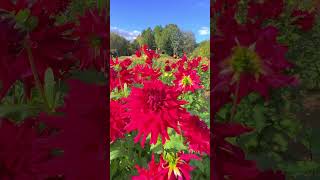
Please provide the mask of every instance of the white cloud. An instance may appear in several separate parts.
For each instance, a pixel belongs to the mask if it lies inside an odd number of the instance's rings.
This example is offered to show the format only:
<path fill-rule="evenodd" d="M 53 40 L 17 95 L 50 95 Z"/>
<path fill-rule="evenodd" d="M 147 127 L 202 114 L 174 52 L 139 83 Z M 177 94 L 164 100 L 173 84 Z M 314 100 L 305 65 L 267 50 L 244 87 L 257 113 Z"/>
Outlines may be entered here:
<path fill-rule="evenodd" d="M 141 32 L 136 30 L 132 31 L 128 31 L 123 29 L 121 29 L 117 27 L 113 27 L 111 26 L 110 30 L 115 33 L 116 33 L 121 36 L 125 38 L 130 41 L 132 41 L 138 37 L 139 34 L 140 36 Z"/>
<path fill-rule="evenodd" d="M 201 27 L 198 31 L 199 35 L 204 35 L 202 36 L 206 35 L 209 35 L 210 33 L 210 29 L 207 27 Z"/>

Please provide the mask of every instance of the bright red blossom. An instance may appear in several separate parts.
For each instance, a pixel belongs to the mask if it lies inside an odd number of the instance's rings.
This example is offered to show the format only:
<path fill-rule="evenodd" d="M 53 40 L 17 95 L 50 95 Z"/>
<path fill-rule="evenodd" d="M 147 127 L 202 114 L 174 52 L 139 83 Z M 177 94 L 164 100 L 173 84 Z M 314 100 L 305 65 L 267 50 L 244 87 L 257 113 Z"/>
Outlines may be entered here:
<path fill-rule="evenodd" d="M 125 127 L 129 120 L 125 113 L 125 108 L 124 110 L 123 106 L 120 101 L 116 101 L 112 100 L 110 103 L 110 135 L 111 143 L 118 139 L 123 137 L 125 133 L 124 127 Z"/>
<path fill-rule="evenodd" d="M 307 11 L 299 10 L 294 10 L 292 13 L 292 17 L 296 18 L 298 18 L 293 21 L 293 24 L 297 25 L 301 30 L 306 31 L 311 30 L 315 22 L 315 14 Z"/>
<path fill-rule="evenodd" d="M 141 84 L 145 81 L 150 81 L 157 80 L 161 74 L 160 69 L 156 69 L 146 65 L 137 64 L 132 70 L 134 74 L 134 81 L 135 83 L 139 83 Z"/>
<path fill-rule="evenodd" d="M 185 101 L 179 100 L 176 98 L 181 94 L 173 89 L 174 88 L 164 84 L 158 80 L 153 81 L 145 82 L 143 88 L 132 87 L 131 93 L 127 99 L 128 102 L 126 106 L 128 109 L 128 113 L 131 119 L 130 123 L 126 127 L 127 131 L 130 132 L 137 129 L 138 133 L 135 138 L 135 142 L 137 142 L 141 139 L 141 144 L 143 147 L 147 136 L 151 133 L 151 138 L 150 143 L 154 145 L 157 141 L 159 134 L 162 138 L 163 145 L 169 137 L 167 131 L 168 127 L 175 129 L 178 133 L 178 121 L 182 116 L 187 114 L 186 110 L 180 106 L 186 103 Z"/>
<path fill-rule="evenodd" d="M 196 70 L 181 70 L 179 71 L 178 71 L 174 74 L 176 79 L 175 78 L 174 82 L 178 91 L 184 92 L 188 92 L 189 91 L 194 92 L 195 90 L 203 88 L 202 84 L 201 86 L 201 81 L 199 75 L 198 75 Z"/>
<path fill-rule="evenodd" d="M 135 53 L 138 58 L 141 57 L 141 51 L 139 50 L 138 49 Z"/>
<path fill-rule="evenodd" d="M 157 164 L 154 159 L 154 154 L 152 154 L 152 158 L 148 165 L 148 169 L 141 168 L 137 164 L 136 167 L 138 171 L 139 175 L 135 176 L 132 176 L 131 180 L 162 180 L 162 178 L 160 174 L 159 175 L 159 171 L 161 168 L 158 162 Z"/>
<path fill-rule="evenodd" d="M 200 153 L 205 153 L 209 155 L 210 155 L 210 130 L 204 121 L 200 120 L 198 116 L 192 116 L 189 118 L 184 118 L 180 121 L 179 122 L 182 132 L 183 136 L 186 140 L 187 143 L 190 150 L 190 151 L 194 151 Z"/>
<path fill-rule="evenodd" d="M 111 57 L 110 67 L 111 65 L 110 72 L 110 89 L 112 89 L 116 88 L 121 89 L 124 85 L 125 82 L 128 86 L 129 85 L 134 81 L 133 77 L 134 78 L 133 74 L 132 69 L 128 69 L 132 62 L 130 59 L 126 59 L 120 62 L 117 57 L 114 61 Z"/>
<path fill-rule="evenodd" d="M 79 57 L 80 63 L 80 68 L 84 68 L 95 67 L 99 71 L 105 71 L 106 65 L 106 49 L 108 46 L 108 32 L 106 31 L 107 25 L 107 20 L 106 11 L 102 11 L 101 14 L 98 9 L 93 10 L 88 10 L 84 16 L 80 17 L 80 26 L 77 26 L 75 30 L 74 35 L 80 38 L 79 50 L 75 54 L 78 59 Z"/>
<path fill-rule="evenodd" d="M 160 165 L 162 168 L 160 172 L 158 172 L 162 175 L 163 179 L 174 180 L 188 180 L 192 179 L 190 174 L 193 169 L 194 168 L 189 165 L 190 160 L 193 159 L 199 160 L 201 159 L 197 156 L 193 154 L 186 154 L 182 152 L 180 152 L 175 154 L 173 153 L 166 153 L 160 157 Z"/>
<path fill-rule="evenodd" d="M 285 55 L 287 51 L 286 47 L 277 43 L 276 38 L 278 34 L 278 30 L 274 27 L 270 26 L 262 29 L 256 29 L 252 30 L 256 34 L 250 34 L 246 32 L 240 32 L 236 34 L 231 34 L 227 36 L 215 36 L 214 39 L 216 45 L 213 49 L 215 56 L 216 65 L 212 68 L 213 76 L 213 83 L 215 86 L 213 89 L 213 96 L 216 96 L 214 108 L 216 112 L 219 108 L 230 100 L 230 93 L 238 94 L 238 100 L 252 92 L 257 92 L 267 99 L 271 89 L 273 89 L 297 84 L 297 78 L 285 74 L 284 71 L 293 65 L 287 60 Z"/>

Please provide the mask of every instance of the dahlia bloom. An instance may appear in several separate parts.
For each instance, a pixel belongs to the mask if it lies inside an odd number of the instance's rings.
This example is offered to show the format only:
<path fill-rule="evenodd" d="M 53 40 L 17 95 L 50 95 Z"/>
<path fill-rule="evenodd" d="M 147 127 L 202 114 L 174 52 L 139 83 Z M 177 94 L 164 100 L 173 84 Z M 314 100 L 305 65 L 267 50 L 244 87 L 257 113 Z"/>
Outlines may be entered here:
<path fill-rule="evenodd" d="M 139 50 L 138 49 L 135 53 L 135 54 L 138 58 L 141 57 L 141 51 Z"/>
<path fill-rule="evenodd" d="M 256 23 L 260 25 L 267 19 L 273 19 L 278 18 L 283 11 L 284 9 L 284 1 L 282 0 L 263 0 L 262 2 L 250 1 L 248 5 L 248 13 L 247 18 L 254 21 Z"/>
<path fill-rule="evenodd" d="M 291 16 L 298 19 L 293 21 L 293 24 L 297 25 L 302 31 L 309 31 L 313 26 L 315 22 L 315 17 L 314 13 L 311 13 L 307 11 L 299 10 L 294 10 Z"/>
<path fill-rule="evenodd" d="M 178 120 L 184 115 L 188 114 L 185 109 L 180 106 L 187 103 L 181 100 L 177 99 L 180 94 L 174 88 L 164 84 L 158 80 L 153 80 L 155 81 L 144 82 L 144 87 L 140 88 L 132 87 L 131 92 L 127 100 L 126 106 L 128 109 L 128 113 L 131 119 L 129 123 L 126 127 L 127 131 L 130 132 L 136 130 L 139 132 L 133 141 L 137 142 L 141 139 L 141 146 L 143 147 L 145 142 L 148 135 L 151 134 L 151 138 L 150 143 L 154 145 L 157 141 L 159 134 L 162 138 L 163 145 L 169 137 L 167 131 L 168 127 L 172 128 L 179 132 L 178 127 Z"/>
<path fill-rule="evenodd" d="M 243 97 L 252 92 L 257 92 L 267 99 L 269 95 L 269 90 L 273 89 L 297 84 L 298 82 L 296 77 L 284 74 L 284 71 L 293 66 L 285 57 L 287 50 L 285 46 L 278 44 L 276 38 L 278 34 L 278 30 L 275 27 L 269 26 L 262 29 L 250 29 L 253 33 L 250 34 L 249 28 L 245 31 L 223 36 L 214 36 L 215 45 L 213 48 L 215 59 L 215 64 L 212 69 L 213 75 L 213 83 L 215 87 L 213 89 L 213 95 L 218 104 L 222 98 L 223 99 L 220 105 L 227 103 L 231 99 L 220 95 L 227 95 L 233 93 L 238 95 L 237 102 Z M 216 107 L 218 110 L 220 107 Z"/>
<path fill-rule="evenodd" d="M 166 72 L 169 72 L 173 69 L 171 69 L 170 65 L 166 65 L 164 69 Z"/>
<path fill-rule="evenodd" d="M 63 72 L 68 72 L 71 66 L 75 63 L 74 59 L 67 58 L 67 54 L 74 51 L 76 47 L 75 41 L 71 39 L 70 40 L 71 36 L 64 33 L 74 26 L 71 24 L 67 24 L 59 26 L 56 26 L 50 23 L 40 22 L 36 29 L 30 33 L 30 37 L 28 40 L 28 46 L 30 46 L 30 50 L 40 79 L 44 79 L 44 75 L 46 70 L 50 67 L 53 71 L 56 76 L 61 76 Z M 24 52 L 17 58 L 23 61 L 29 62 L 29 54 L 28 49 L 24 49 Z M 44 18 L 43 21 L 47 20 L 49 19 Z"/>
<path fill-rule="evenodd" d="M 104 72 L 106 67 L 106 49 L 108 46 L 108 32 L 106 31 L 107 25 L 107 20 L 106 11 L 101 11 L 101 15 L 98 9 L 93 10 L 88 10 L 84 16 L 80 17 L 80 26 L 76 26 L 74 34 L 75 36 L 80 37 L 80 47 L 75 55 L 80 61 L 80 68 L 84 68 L 95 67 L 99 71 Z"/>
<path fill-rule="evenodd" d="M 198 58 L 195 58 L 188 62 L 188 68 L 189 70 L 194 69 L 196 69 L 199 65 L 202 58 L 200 57 L 196 57 Z"/>
<path fill-rule="evenodd" d="M 201 153 L 205 153 L 209 155 L 210 155 L 210 130 L 204 121 L 200 120 L 198 116 L 192 116 L 189 118 L 183 118 L 180 122 L 179 120 L 180 127 L 182 131 L 183 136 L 188 144 L 190 151 L 193 151 Z"/>
<path fill-rule="evenodd" d="M 163 179 L 174 180 L 180 180 L 184 179 L 186 180 L 190 180 L 191 178 L 190 174 L 193 169 L 194 168 L 189 165 L 190 160 L 195 159 L 195 160 L 199 160 L 201 159 L 197 156 L 193 154 L 186 154 L 182 152 L 178 152 L 180 153 L 166 153 L 160 157 L 160 165 L 162 168 L 159 173 L 162 175 Z"/>
<path fill-rule="evenodd" d="M 203 64 L 201 65 L 201 69 L 203 72 L 207 72 L 209 67 L 207 64 Z"/>
<path fill-rule="evenodd" d="M 148 81 L 157 80 L 161 74 L 160 69 L 156 69 L 149 66 L 145 65 L 138 64 L 132 69 L 134 78 L 134 82 L 137 83 L 141 83 L 141 85 L 144 81 Z"/>
<path fill-rule="evenodd" d="M 160 57 L 158 56 L 160 55 L 155 53 L 157 52 L 153 51 L 155 50 L 149 49 L 148 45 L 143 45 L 141 48 L 141 49 L 147 57 L 146 61 L 145 62 L 150 65 L 153 63 L 153 59 L 156 58 Z"/>
<path fill-rule="evenodd" d="M 195 90 L 203 88 L 203 87 L 201 84 L 200 76 L 198 75 L 196 70 L 182 70 L 178 71 L 174 74 L 176 79 L 174 81 L 176 87 L 178 91 L 184 92 L 188 92 L 189 91 L 194 92 Z"/>
<path fill-rule="evenodd" d="M 141 168 L 137 164 L 136 167 L 138 171 L 139 175 L 135 176 L 132 176 L 131 180 L 162 180 L 161 175 L 160 177 L 159 170 L 161 169 L 160 164 L 155 162 L 154 158 L 154 154 L 152 154 L 152 158 L 151 160 L 148 164 L 148 169 Z"/>
<path fill-rule="evenodd" d="M 126 59 L 120 62 L 119 61 L 117 57 L 115 60 L 111 59 L 110 66 L 111 66 L 110 71 L 110 89 L 118 88 L 122 88 L 124 84 L 124 83 L 129 84 L 130 84 L 134 81 L 133 77 L 134 78 L 133 74 L 132 69 L 128 69 L 132 62 L 130 59 Z"/>
<path fill-rule="evenodd" d="M 111 143 L 117 140 L 118 138 L 122 138 L 124 136 L 125 132 L 124 128 L 127 123 L 128 123 L 129 119 L 125 114 L 125 110 L 122 106 L 121 102 L 112 100 L 110 103 L 110 135 Z"/>

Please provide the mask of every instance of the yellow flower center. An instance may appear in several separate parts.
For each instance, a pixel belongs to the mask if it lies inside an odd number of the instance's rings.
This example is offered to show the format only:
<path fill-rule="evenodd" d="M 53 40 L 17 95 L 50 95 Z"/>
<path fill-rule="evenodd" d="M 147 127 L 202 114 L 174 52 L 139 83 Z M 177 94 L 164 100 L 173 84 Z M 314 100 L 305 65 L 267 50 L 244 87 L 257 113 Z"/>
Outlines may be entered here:
<path fill-rule="evenodd" d="M 180 85 L 184 86 L 185 87 L 186 86 L 193 85 L 193 82 L 189 75 L 188 76 L 184 76 L 181 81 Z"/>
<path fill-rule="evenodd" d="M 179 168 L 176 166 L 180 163 L 183 163 L 183 160 L 180 159 L 177 155 L 178 154 L 172 153 L 166 153 L 164 157 L 164 159 L 168 164 L 169 171 L 168 172 L 168 177 L 170 177 L 172 173 L 173 172 L 175 176 L 175 177 L 180 176 L 182 176 L 181 172 Z"/>
<path fill-rule="evenodd" d="M 122 68 L 120 68 L 122 67 L 118 64 L 114 65 L 113 67 L 116 72 L 120 72 Z"/>
<path fill-rule="evenodd" d="M 246 73 L 248 73 L 254 75 L 257 80 L 259 78 L 260 74 L 263 74 L 263 71 L 260 57 L 257 54 L 253 49 L 239 46 L 233 49 L 233 51 L 232 55 L 229 60 L 230 65 L 232 70 L 235 74 L 236 78 L 239 78 L 241 74 Z"/>

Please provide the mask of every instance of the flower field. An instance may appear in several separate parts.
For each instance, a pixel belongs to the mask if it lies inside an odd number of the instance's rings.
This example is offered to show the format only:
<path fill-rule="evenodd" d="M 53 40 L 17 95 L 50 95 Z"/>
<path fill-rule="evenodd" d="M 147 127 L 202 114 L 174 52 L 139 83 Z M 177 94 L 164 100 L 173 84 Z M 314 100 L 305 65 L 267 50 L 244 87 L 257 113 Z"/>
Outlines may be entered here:
<path fill-rule="evenodd" d="M 315 0 L 211 0 L 211 39 L 197 43 L 194 34 L 175 24 L 145 28 L 135 41 L 129 41 L 117 34 L 113 34 L 113 49 L 111 43 L 109 2 L 101 0 L 0 0 L 0 180 L 127 180 L 208 180 L 320 180 L 320 119 L 320 2 Z M 115 26 L 118 32 L 127 32 Z M 209 60 L 209 44 L 211 52 Z"/>
<path fill-rule="evenodd" d="M 197 171 L 193 173 L 195 177 L 207 179 L 209 175 L 210 138 L 209 95 L 209 61 L 199 57 L 192 59 L 188 59 L 185 55 L 180 59 L 175 61 L 171 60 L 163 61 L 158 60 L 160 56 L 146 46 L 142 46 L 135 54 L 132 59 L 128 58 L 122 59 L 114 58 L 111 62 L 110 77 L 111 105 L 110 131 L 111 143 L 110 153 L 111 179 L 127 179 L 131 177 L 134 179 L 146 179 L 150 178 L 165 179 L 190 179 L 194 167 L 197 167 Z"/>

